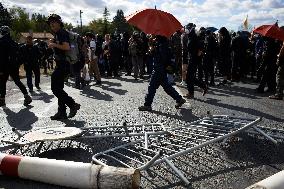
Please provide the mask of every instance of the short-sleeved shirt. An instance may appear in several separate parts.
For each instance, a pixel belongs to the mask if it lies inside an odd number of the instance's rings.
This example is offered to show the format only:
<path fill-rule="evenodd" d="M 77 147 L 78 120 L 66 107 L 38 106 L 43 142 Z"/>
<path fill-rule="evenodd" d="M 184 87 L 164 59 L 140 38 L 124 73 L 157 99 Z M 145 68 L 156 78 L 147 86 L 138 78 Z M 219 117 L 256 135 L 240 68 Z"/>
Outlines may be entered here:
<path fill-rule="evenodd" d="M 65 42 L 69 43 L 70 44 L 69 34 L 66 30 L 62 29 L 59 30 L 59 31 L 55 33 L 55 41 L 56 43 L 61 45 Z M 62 61 L 66 61 L 66 51 L 56 48 L 54 48 L 55 57 L 55 61 L 58 62 Z"/>

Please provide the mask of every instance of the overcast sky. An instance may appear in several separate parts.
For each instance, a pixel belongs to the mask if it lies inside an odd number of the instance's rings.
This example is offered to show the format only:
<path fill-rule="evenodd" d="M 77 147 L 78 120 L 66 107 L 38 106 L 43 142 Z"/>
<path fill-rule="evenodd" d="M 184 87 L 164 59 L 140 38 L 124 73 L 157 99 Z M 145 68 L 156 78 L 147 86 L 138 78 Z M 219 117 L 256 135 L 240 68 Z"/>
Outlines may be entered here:
<path fill-rule="evenodd" d="M 112 19 L 118 9 L 122 9 L 126 16 L 138 10 L 145 8 L 153 8 L 157 5 L 157 8 L 171 13 L 184 25 L 190 22 L 194 22 L 198 27 L 203 26 L 214 26 L 218 28 L 224 26 L 230 29 L 236 30 L 243 22 L 247 14 L 249 23 L 250 25 L 255 26 L 274 23 L 279 19 L 279 25 L 284 25 L 284 0 L 0 0 L 6 7 L 17 6 L 25 8 L 30 13 L 39 13 L 47 15 L 54 13 L 61 15 L 64 21 L 77 25 L 79 20 L 79 10 L 81 9 L 83 12 L 82 16 L 83 24 L 88 24 L 91 20 L 101 18 L 105 5 L 109 10 L 111 15 L 110 18 Z"/>

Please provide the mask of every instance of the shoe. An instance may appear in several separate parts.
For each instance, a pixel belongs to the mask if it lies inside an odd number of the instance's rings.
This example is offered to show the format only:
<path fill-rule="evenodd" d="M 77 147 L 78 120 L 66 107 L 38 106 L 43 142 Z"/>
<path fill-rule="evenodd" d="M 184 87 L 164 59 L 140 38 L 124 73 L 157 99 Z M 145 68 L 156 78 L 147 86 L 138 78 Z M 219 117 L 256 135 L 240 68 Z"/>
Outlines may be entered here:
<path fill-rule="evenodd" d="M 28 106 L 32 101 L 32 99 L 27 93 L 24 98 L 25 98 L 24 101 L 24 106 Z"/>
<path fill-rule="evenodd" d="M 37 86 L 36 85 L 37 90 L 41 90 L 41 87 Z"/>
<path fill-rule="evenodd" d="M 205 96 L 206 93 L 207 95 L 208 89 L 207 85 L 203 90 L 202 96 Z"/>
<path fill-rule="evenodd" d="M 145 79 L 144 78 L 142 75 L 138 77 L 141 79 Z"/>
<path fill-rule="evenodd" d="M 210 82 L 209 85 L 210 86 L 214 87 L 215 86 L 216 86 L 214 82 Z"/>
<path fill-rule="evenodd" d="M 73 106 L 73 107 L 70 108 L 70 112 L 68 116 L 68 118 L 70 118 L 74 117 L 77 113 L 77 112 L 80 108 L 80 104 L 75 103 Z"/>
<path fill-rule="evenodd" d="M 283 98 L 284 97 L 276 94 L 274 95 L 269 96 L 270 99 L 278 100 L 282 100 Z"/>
<path fill-rule="evenodd" d="M 94 84 L 97 85 L 101 85 L 102 82 L 100 81 L 98 81 Z"/>
<path fill-rule="evenodd" d="M 57 113 L 49 118 L 52 120 L 60 120 L 67 119 L 67 117 L 66 113 L 62 113 L 58 112 Z"/>
<path fill-rule="evenodd" d="M 5 100 L 5 98 L 0 98 L 0 107 L 5 106 L 6 105 Z"/>
<path fill-rule="evenodd" d="M 29 89 L 30 94 L 31 93 L 34 93 L 33 89 Z"/>
<path fill-rule="evenodd" d="M 191 94 L 189 93 L 184 96 L 184 97 L 188 99 L 194 99 L 194 94 Z"/>
<path fill-rule="evenodd" d="M 179 84 L 182 86 L 186 86 L 186 82 L 184 81 L 183 81 Z"/>
<path fill-rule="evenodd" d="M 152 111 L 152 107 L 151 106 L 147 106 L 143 105 L 145 106 L 141 106 L 137 109 L 140 111 Z"/>
<path fill-rule="evenodd" d="M 272 93 L 272 94 L 276 92 L 276 89 L 268 89 L 264 92 L 267 93 Z"/>
<path fill-rule="evenodd" d="M 264 89 L 262 88 L 256 88 L 255 91 L 257 93 L 264 93 Z"/>
<path fill-rule="evenodd" d="M 178 102 L 176 103 L 175 108 L 177 109 L 181 107 L 185 102 L 186 104 L 186 100 L 183 98 Z"/>

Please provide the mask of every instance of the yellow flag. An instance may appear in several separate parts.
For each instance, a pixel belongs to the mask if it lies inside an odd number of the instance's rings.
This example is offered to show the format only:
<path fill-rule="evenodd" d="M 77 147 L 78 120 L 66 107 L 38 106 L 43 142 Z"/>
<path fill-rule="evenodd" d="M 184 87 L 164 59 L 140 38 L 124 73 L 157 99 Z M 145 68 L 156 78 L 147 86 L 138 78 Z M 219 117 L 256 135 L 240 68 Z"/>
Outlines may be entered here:
<path fill-rule="evenodd" d="M 243 23 L 244 29 L 244 30 L 248 30 L 248 16 L 247 14 L 246 18 Z"/>

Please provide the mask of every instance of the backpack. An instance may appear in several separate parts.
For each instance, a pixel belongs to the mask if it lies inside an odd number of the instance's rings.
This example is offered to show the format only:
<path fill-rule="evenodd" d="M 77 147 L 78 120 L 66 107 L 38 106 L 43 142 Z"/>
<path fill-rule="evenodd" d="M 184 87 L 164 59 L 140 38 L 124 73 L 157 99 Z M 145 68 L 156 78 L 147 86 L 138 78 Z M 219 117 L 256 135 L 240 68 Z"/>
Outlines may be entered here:
<path fill-rule="evenodd" d="M 67 61 L 71 64 L 74 64 L 78 62 L 82 61 L 82 57 L 84 57 L 84 55 L 82 50 L 83 44 L 84 46 L 84 41 L 82 37 L 79 34 L 69 31 L 68 30 L 70 42 L 70 50 L 66 52 L 66 57 Z"/>

